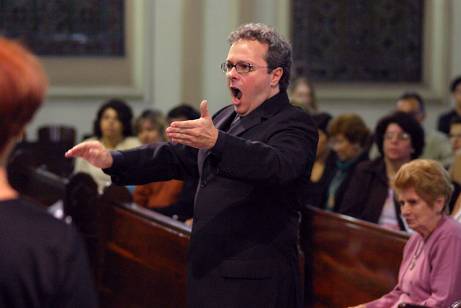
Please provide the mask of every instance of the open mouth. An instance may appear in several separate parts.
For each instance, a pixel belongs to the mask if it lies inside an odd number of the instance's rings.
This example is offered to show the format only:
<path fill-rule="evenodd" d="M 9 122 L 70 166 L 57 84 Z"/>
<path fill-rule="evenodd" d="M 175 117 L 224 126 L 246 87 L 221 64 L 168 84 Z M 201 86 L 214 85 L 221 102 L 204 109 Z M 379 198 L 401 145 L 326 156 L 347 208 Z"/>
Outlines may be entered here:
<path fill-rule="evenodd" d="M 238 99 L 241 99 L 242 95 L 242 93 L 240 89 L 234 87 L 230 87 L 231 92 L 232 96 Z"/>

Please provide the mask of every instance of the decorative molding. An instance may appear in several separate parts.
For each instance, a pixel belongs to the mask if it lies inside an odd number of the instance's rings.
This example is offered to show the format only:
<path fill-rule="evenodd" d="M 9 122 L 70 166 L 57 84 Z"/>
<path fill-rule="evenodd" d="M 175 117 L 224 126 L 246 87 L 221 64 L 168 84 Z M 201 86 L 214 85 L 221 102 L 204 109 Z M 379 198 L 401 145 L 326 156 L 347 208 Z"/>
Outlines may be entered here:
<path fill-rule="evenodd" d="M 132 100 L 143 100 L 149 95 L 147 87 L 149 79 L 149 74 L 145 72 L 150 68 L 146 66 L 146 50 L 150 50 L 148 34 L 146 30 L 151 3 L 147 0 L 125 1 L 125 35 L 126 53 L 124 58 L 110 57 L 44 57 L 42 60 L 50 76 L 50 87 L 48 93 L 48 100 L 77 99 L 91 99 L 95 98 L 99 100 L 114 97 L 119 97 Z M 92 76 L 93 71 L 98 76 Z"/>
<path fill-rule="evenodd" d="M 448 60 L 449 50 L 448 52 L 449 44 L 448 32 L 449 26 L 449 3 L 446 1 L 424 1 L 425 8 L 424 15 L 424 33 L 423 40 L 424 44 L 423 51 L 423 81 L 416 83 L 395 83 L 393 84 L 357 82 L 352 84 L 345 84 L 326 82 L 321 82 L 315 83 L 317 96 L 320 100 L 332 102 L 351 101 L 359 102 L 360 101 L 368 102 L 372 101 L 381 102 L 385 102 L 391 100 L 395 100 L 402 92 L 410 90 L 417 91 L 427 100 L 441 102 L 445 101 L 448 95 L 447 89 L 449 66 Z M 291 31 L 294 31 L 291 24 Z"/>

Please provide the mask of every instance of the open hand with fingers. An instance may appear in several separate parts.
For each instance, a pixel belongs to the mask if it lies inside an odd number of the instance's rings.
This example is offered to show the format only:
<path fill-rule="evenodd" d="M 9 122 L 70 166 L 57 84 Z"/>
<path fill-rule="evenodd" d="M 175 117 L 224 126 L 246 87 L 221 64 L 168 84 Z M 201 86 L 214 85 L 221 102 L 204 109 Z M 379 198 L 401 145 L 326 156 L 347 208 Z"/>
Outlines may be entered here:
<path fill-rule="evenodd" d="M 195 120 L 179 121 L 172 122 L 170 126 L 166 130 L 168 138 L 173 142 L 189 146 L 200 149 L 209 149 L 215 146 L 218 136 L 218 130 L 214 125 L 208 111 L 208 105 L 206 100 L 203 100 L 200 105 L 200 111 L 201 115 L 200 118 Z"/>
<path fill-rule="evenodd" d="M 96 167 L 101 168 L 107 168 L 111 167 L 113 163 L 113 159 L 110 153 L 110 151 L 105 148 L 103 144 L 98 141 L 86 141 L 88 142 L 83 142 L 75 146 L 69 150 L 65 153 L 65 157 L 80 157 L 86 160 L 90 163 Z"/>

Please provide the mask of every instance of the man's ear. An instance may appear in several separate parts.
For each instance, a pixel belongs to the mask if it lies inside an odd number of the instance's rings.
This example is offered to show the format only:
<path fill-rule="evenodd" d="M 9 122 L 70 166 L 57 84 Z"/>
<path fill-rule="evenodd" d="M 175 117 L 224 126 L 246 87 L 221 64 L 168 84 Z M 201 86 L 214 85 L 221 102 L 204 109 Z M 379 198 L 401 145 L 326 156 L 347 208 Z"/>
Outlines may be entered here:
<path fill-rule="evenodd" d="M 281 78 L 282 77 L 284 72 L 283 69 L 284 68 L 278 67 L 271 72 L 272 74 L 271 86 L 274 87 L 278 86 Z"/>

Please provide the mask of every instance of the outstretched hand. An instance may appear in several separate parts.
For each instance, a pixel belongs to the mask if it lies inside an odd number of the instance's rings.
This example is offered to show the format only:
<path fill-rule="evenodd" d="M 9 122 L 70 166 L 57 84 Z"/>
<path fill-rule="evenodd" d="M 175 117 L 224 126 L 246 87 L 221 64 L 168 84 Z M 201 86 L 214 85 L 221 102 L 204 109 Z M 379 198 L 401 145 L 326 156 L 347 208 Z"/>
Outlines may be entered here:
<path fill-rule="evenodd" d="M 214 125 L 208 111 L 208 105 L 206 100 L 203 100 L 200 105 L 200 111 L 201 115 L 200 118 L 195 120 L 179 121 L 172 122 L 170 126 L 166 130 L 168 138 L 173 142 L 189 146 L 200 149 L 209 149 L 215 146 L 218 136 L 218 131 Z"/>
<path fill-rule="evenodd" d="M 98 141 L 87 141 L 79 144 L 75 146 L 69 150 L 65 153 L 65 157 L 69 158 L 72 157 L 80 157 L 86 160 L 90 163 L 96 167 L 101 168 L 107 168 L 111 167 L 113 163 L 113 159 L 110 153 L 110 151 L 105 148 L 103 144 Z"/>

